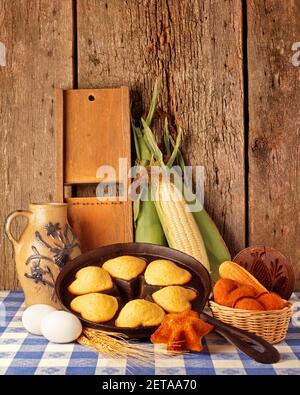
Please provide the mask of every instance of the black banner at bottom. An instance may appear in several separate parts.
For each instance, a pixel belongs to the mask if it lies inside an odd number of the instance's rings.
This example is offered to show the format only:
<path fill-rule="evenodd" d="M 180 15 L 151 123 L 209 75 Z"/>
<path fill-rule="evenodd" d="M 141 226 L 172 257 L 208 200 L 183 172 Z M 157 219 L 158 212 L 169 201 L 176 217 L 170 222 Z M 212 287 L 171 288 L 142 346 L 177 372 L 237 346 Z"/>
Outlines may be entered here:
<path fill-rule="evenodd" d="M 201 391 L 205 388 L 209 388 L 210 392 L 215 389 L 232 390 L 236 393 L 240 391 L 252 390 L 256 393 L 258 388 L 269 393 L 274 389 L 279 390 L 281 386 L 292 388 L 296 376 L 293 377 L 289 376 L 181 376 L 176 376 L 0 376 L 0 384 L 14 390 L 27 391 L 31 395 L 36 393 L 41 394 L 41 389 L 44 393 L 48 390 L 55 395 L 61 392 L 63 387 L 68 388 L 68 393 L 75 394 L 87 394 L 89 395 L 121 392 L 128 394 L 134 394 L 142 391 L 143 393 L 161 391 L 184 391 L 197 392 Z"/>

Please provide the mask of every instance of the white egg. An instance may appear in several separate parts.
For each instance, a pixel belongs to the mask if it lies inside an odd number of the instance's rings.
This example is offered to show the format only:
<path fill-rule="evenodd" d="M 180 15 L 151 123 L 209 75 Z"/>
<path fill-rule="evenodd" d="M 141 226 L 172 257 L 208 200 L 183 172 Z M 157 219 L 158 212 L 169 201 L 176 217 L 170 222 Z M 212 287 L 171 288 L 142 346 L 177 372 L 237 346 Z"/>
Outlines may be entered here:
<path fill-rule="evenodd" d="M 74 315 L 68 312 L 62 311 L 54 311 L 47 315 L 42 321 L 41 326 L 41 330 L 44 337 L 50 341 L 56 343 L 69 343 L 77 339 L 80 335 L 82 331 L 82 326 L 80 320 Z"/>
<path fill-rule="evenodd" d="M 43 304 L 36 304 L 28 307 L 23 313 L 22 318 L 22 322 L 25 329 L 29 332 L 36 335 L 42 335 L 41 328 L 41 322 L 44 317 L 50 313 L 55 311 L 57 310 L 53 307 L 49 305 Z"/>

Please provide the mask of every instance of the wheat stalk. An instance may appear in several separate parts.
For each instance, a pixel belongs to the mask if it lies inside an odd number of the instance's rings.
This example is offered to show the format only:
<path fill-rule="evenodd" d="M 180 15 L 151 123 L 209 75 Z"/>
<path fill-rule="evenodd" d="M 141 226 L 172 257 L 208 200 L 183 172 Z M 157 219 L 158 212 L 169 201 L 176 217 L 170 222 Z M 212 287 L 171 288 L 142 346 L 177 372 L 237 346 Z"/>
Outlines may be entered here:
<path fill-rule="evenodd" d="M 111 358 L 120 359 L 130 358 L 133 364 L 141 364 L 154 365 L 155 361 L 154 354 L 154 349 L 148 345 L 138 344 L 130 342 L 128 337 L 124 334 L 113 332 L 106 332 L 89 328 L 84 328 L 82 334 L 77 340 L 82 345 L 87 346 L 101 353 L 102 354 Z M 158 354 L 166 356 L 182 354 L 178 352 L 169 352 L 164 348 L 155 348 L 155 354 Z"/>

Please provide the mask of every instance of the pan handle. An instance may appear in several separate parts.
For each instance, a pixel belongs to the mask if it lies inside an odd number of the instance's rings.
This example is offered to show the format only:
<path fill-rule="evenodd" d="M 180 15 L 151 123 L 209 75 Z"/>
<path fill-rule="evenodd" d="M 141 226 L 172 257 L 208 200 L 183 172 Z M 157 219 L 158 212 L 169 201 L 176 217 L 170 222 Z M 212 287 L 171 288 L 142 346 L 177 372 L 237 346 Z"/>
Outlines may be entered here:
<path fill-rule="evenodd" d="M 272 364 L 278 362 L 280 359 L 279 351 L 269 343 L 263 339 L 254 334 L 232 326 L 224 323 L 203 312 L 200 313 L 200 318 L 214 326 L 215 331 L 221 335 L 234 345 L 240 350 L 248 356 L 258 362 L 268 364 Z"/>

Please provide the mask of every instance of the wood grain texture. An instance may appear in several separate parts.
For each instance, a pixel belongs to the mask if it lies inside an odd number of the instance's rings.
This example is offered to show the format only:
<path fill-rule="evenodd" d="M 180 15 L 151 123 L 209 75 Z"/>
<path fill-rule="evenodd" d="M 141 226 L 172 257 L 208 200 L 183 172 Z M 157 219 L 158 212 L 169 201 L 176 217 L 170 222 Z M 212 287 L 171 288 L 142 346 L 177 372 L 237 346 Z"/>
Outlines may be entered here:
<path fill-rule="evenodd" d="M 7 67 L 0 67 L 0 144 L 1 148 L 0 171 L 0 218 L 2 223 L 7 214 L 16 209 L 27 208 L 29 202 L 42 201 L 52 201 L 54 192 L 54 86 L 72 88 L 73 71 L 72 66 L 72 0 L 55 0 L 50 2 L 46 0 L 25 1 L 11 0 L 0 0 L 0 41 L 6 45 L 7 51 Z M 14 264 L 12 247 L 3 233 L 3 226 L 0 226 L 0 249 L 1 253 L 0 276 L 0 289 L 13 289 L 17 287 L 17 279 Z M 20 224 L 15 230 L 20 233 Z"/>
<path fill-rule="evenodd" d="M 298 289 L 300 285 L 299 269 L 300 269 L 300 151 L 299 145 L 300 137 L 300 103 L 299 99 L 300 85 L 300 68 L 292 65 L 292 44 L 300 39 L 300 0 L 267 0 L 261 1 L 249 0 L 248 5 L 248 33 L 249 87 L 249 236 L 250 244 L 266 244 L 278 248 L 290 258 L 296 270 Z"/>
<path fill-rule="evenodd" d="M 243 91 L 241 25 L 242 6 L 239 0 L 223 1 L 220 8 L 220 1 L 202 0 L 191 1 L 187 0 L 134 0 L 122 1 L 87 0 L 77 2 L 78 42 L 78 84 L 80 88 L 121 86 L 121 84 L 131 86 L 133 106 L 135 112 L 147 108 L 155 78 L 159 78 L 162 86 L 160 99 L 166 110 L 170 111 L 187 132 L 184 147 L 185 158 L 193 165 L 204 165 L 206 174 L 205 205 L 229 244 L 232 254 L 244 246 L 245 238 L 244 164 Z"/>
<path fill-rule="evenodd" d="M 56 88 L 55 91 L 55 188 L 54 197 L 57 202 L 64 202 L 64 90 L 60 88 Z"/>
<path fill-rule="evenodd" d="M 69 184 L 97 183 L 101 181 L 100 176 L 97 171 L 101 166 L 110 166 L 115 170 L 117 181 L 124 182 L 127 176 L 130 165 L 131 146 L 130 144 L 129 93 L 127 87 L 122 87 L 118 89 L 82 89 L 68 90 L 64 91 L 64 134 L 65 138 L 64 161 L 64 183 Z M 119 173 L 119 158 L 127 158 L 127 168 L 122 167 Z M 112 173 L 113 179 L 105 178 L 105 181 L 115 181 Z M 104 171 L 101 171 L 101 175 L 104 179 Z"/>
<path fill-rule="evenodd" d="M 79 239 L 82 252 L 86 252 L 101 246 L 109 244 L 129 242 L 133 242 L 133 227 L 131 202 L 121 202 L 117 200 L 101 202 L 95 197 L 83 197 L 79 198 L 69 198 L 65 201 L 70 204 L 68 211 L 68 217 L 71 225 Z"/>

